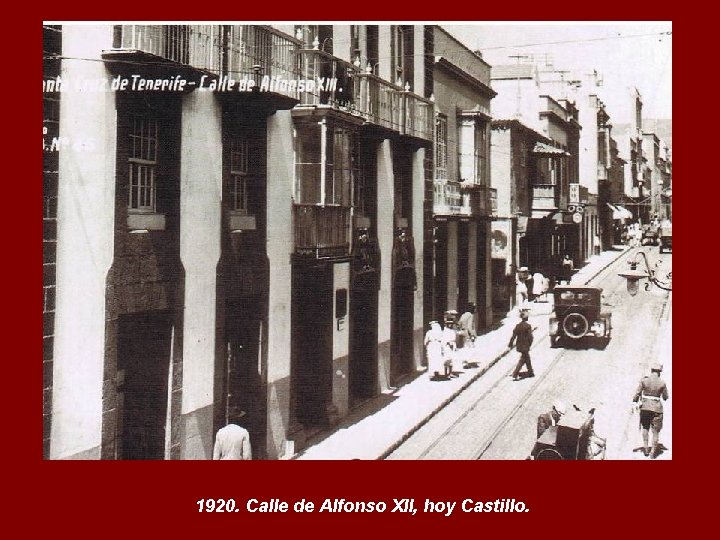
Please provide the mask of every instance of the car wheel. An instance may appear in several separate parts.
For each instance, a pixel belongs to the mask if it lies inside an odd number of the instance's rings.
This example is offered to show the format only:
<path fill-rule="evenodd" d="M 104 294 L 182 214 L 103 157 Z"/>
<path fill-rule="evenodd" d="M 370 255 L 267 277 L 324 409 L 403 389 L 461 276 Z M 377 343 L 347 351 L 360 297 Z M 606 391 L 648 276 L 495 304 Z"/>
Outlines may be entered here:
<path fill-rule="evenodd" d="M 545 448 L 537 453 L 534 460 L 563 460 L 562 455 L 556 450 L 549 448 Z"/>
<path fill-rule="evenodd" d="M 563 333 L 572 339 L 579 339 L 584 337 L 588 332 L 590 327 L 588 319 L 581 313 L 574 312 L 576 313 L 571 313 L 565 316 L 562 323 Z"/>

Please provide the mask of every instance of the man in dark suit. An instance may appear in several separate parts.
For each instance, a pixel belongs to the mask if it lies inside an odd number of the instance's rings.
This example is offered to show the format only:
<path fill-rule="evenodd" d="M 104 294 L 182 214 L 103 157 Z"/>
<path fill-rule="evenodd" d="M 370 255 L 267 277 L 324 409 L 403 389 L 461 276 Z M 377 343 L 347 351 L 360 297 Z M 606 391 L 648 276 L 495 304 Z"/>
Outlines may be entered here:
<path fill-rule="evenodd" d="M 663 423 L 663 407 L 662 400 L 667 400 L 669 396 L 666 384 L 660 376 L 663 365 L 656 363 L 651 366 L 651 375 L 642 377 L 632 401 L 637 403 L 640 399 L 640 422 L 642 433 L 644 454 L 654 459 L 658 455 L 659 436 Z M 652 431 L 652 451 L 649 445 L 649 431 Z"/>
<path fill-rule="evenodd" d="M 527 377 L 534 377 L 529 351 L 533 341 L 533 329 L 528 322 L 529 315 L 527 310 L 520 311 L 521 321 L 515 327 L 507 348 L 512 348 L 514 344 L 517 350 L 520 354 L 520 358 L 513 372 L 512 376 L 514 381 L 519 380 L 519 372 L 524 364 L 527 369 Z"/>

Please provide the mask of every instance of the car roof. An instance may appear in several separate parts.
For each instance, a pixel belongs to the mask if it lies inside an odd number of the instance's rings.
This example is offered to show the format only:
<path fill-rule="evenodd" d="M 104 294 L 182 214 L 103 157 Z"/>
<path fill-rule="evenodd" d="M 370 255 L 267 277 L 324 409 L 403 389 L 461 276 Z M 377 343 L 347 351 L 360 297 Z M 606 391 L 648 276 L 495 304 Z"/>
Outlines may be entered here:
<path fill-rule="evenodd" d="M 602 292 L 603 288 L 597 287 L 588 286 L 555 286 L 554 291 L 573 291 L 577 290 L 582 291 L 598 291 Z"/>

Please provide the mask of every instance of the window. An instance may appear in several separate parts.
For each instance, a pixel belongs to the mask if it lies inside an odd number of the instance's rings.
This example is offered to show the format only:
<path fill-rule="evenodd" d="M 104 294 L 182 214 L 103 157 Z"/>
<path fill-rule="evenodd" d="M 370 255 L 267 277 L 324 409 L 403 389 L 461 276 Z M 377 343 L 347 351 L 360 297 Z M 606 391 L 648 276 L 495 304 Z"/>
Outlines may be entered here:
<path fill-rule="evenodd" d="M 354 174 L 357 164 L 357 153 L 353 151 L 353 140 L 352 133 L 346 129 L 336 128 L 334 131 L 332 174 L 332 178 L 327 187 L 325 200 L 326 204 L 349 206 L 350 202 L 350 190 Z"/>
<path fill-rule="evenodd" d="M 230 140 L 230 174 L 231 206 L 232 210 L 246 214 L 248 213 L 249 167 L 249 142 L 247 138 L 243 137 Z"/>
<path fill-rule="evenodd" d="M 487 185 L 487 176 L 486 172 L 487 164 L 487 144 L 488 140 L 487 133 L 487 122 L 480 121 L 476 124 L 475 135 L 476 144 L 475 145 L 475 182 L 481 185 Z"/>
<path fill-rule="evenodd" d="M 458 117 L 459 128 L 458 133 L 458 151 L 460 178 L 464 181 L 481 185 L 487 185 L 488 132 L 488 124 L 486 120 L 469 115 Z"/>
<path fill-rule="evenodd" d="M 156 177 L 158 138 L 158 123 L 157 119 L 144 115 L 133 115 L 130 134 L 129 161 L 129 209 L 137 212 L 154 213 L 156 208 Z"/>
<path fill-rule="evenodd" d="M 447 117 L 441 114 L 437 116 L 436 120 L 435 137 L 435 179 L 442 180 L 447 179 L 447 159 L 448 155 L 447 144 Z"/>
<path fill-rule="evenodd" d="M 413 40 L 414 26 L 392 26 L 391 30 L 392 34 L 391 50 L 393 75 L 395 84 L 403 87 L 406 83 L 410 85 L 411 91 L 414 83 L 413 66 Z"/>
<path fill-rule="evenodd" d="M 332 127 L 325 123 L 297 126 L 296 131 L 296 202 L 300 204 L 313 204 L 351 206 L 351 187 L 359 169 L 357 142 L 354 132 L 348 129 L 337 127 Z M 323 142 L 326 146 L 323 152 Z"/>

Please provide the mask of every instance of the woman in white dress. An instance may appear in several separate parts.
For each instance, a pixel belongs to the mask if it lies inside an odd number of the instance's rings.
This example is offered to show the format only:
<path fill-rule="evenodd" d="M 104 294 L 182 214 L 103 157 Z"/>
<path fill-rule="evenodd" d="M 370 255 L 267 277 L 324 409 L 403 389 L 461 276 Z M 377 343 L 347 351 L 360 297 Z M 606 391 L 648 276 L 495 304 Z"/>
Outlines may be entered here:
<path fill-rule="evenodd" d="M 430 321 L 430 329 L 425 333 L 424 343 L 426 351 L 428 366 L 428 373 L 431 378 L 439 376 L 440 372 L 444 370 L 443 363 L 443 331 L 440 325 L 437 321 Z"/>

